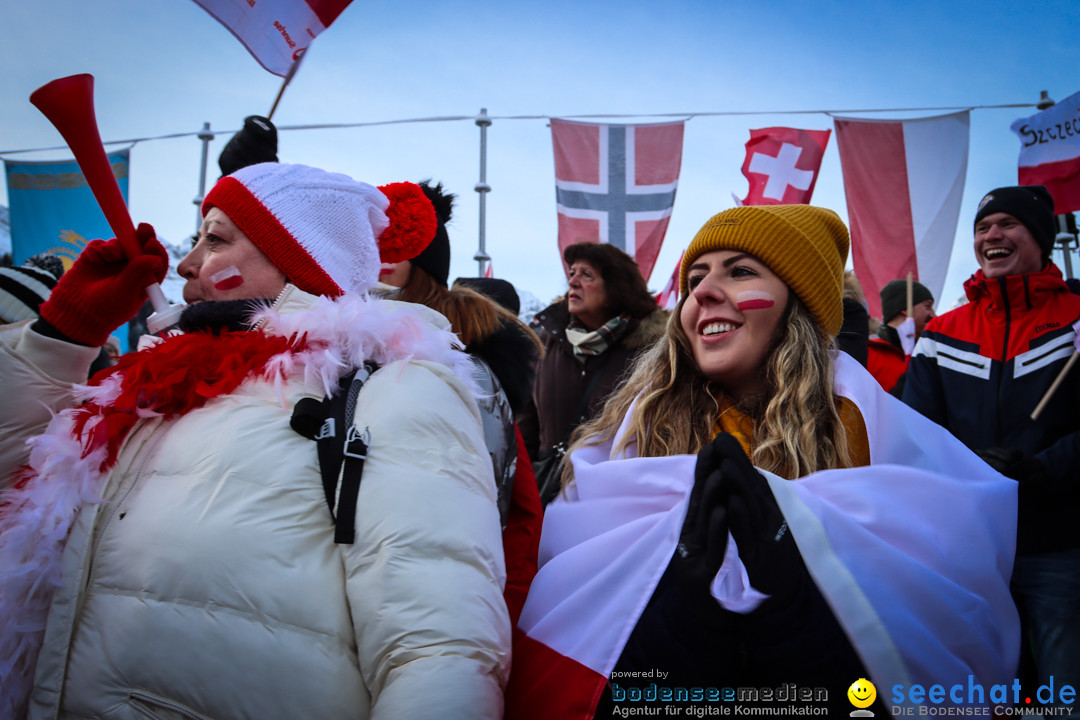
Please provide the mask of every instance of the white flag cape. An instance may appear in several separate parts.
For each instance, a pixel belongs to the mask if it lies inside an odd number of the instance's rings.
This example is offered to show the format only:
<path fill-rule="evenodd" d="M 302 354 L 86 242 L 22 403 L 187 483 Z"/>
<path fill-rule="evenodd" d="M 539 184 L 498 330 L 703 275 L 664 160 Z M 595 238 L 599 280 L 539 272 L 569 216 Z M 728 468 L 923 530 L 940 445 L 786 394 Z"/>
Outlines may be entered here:
<path fill-rule="evenodd" d="M 843 353 L 837 353 L 837 393 L 854 401 L 866 422 L 872 463 L 869 467 L 824 471 L 791 482 L 765 473 L 809 571 L 861 657 L 884 702 L 892 704 L 893 686 L 930 685 L 981 684 L 986 689 L 1014 678 L 1020 645 L 1019 619 L 1008 590 L 1014 555 L 1017 499 L 1016 483 L 993 471 L 950 434 L 884 392 L 864 368 Z M 609 676 L 629 635 L 675 550 L 697 459 L 691 455 L 657 458 L 611 456 L 612 444 L 579 450 L 572 455 L 576 484 L 547 508 L 541 541 L 540 568 L 519 621 L 519 631 L 595 677 Z M 739 561 L 727 559 L 712 589 L 729 606 L 753 595 Z M 530 696 L 543 697 L 545 688 L 530 688 Z"/>

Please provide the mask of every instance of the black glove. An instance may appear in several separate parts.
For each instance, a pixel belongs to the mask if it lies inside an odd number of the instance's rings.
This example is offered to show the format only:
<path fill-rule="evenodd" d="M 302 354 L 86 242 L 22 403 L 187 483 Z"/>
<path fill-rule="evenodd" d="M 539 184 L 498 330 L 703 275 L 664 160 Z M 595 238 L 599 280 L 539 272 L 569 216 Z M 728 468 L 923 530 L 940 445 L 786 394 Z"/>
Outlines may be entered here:
<path fill-rule="evenodd" d="M 266 117 L 254 115 L 245 118 L 243 126 L 226 144 L 219 157 L 218 163 L 223 176 L 231 174 L 247 166 L 265 162 L 278 162 L 277 150 L 278 146 L 277 130 L 273 123 Z"/>
<path fill-rule="evenodd" d="M 733 437 L 730 442 L 739 452 L 728 452 L 721 463 L 720 472 L 724 479 L 727 510 L 727 523 L 753 587 L 772 596 L 792 595 L 809 577 L 785 520 L 766 480 L 753 466 Z M 719 436 L 712 444 L 719 444 L 725 436 Z"/>
<path fill-rule="evenodd" d="M 730 677 L 737 667 L 738 647 L 734 639 L 736 615 L 724 609 L 711 594 L 710 586 L 723 561 L 728 535 L 722 463 L 726 455 L 732 452 L 744 453 L 733 438 L 728 434 L 725 440 L 715 441 L 704 448 L 698 455 L 694 482 L 678 546 L 665 572 L 624 647 L 616 667 L 617 671 L 635 671 L 661 668 L 672 674 L 669 682 L 706 685 L 720 677 Z"/>
<path fill-rule="evenodd" d="M 1008 478 L 1018 481 L 1021 501 L 1038 496 L 1042 497 L 1053 491 L 1053 483 L 1044 464 L 1034 457 L 1025 457 L 1021 451 L 1015 448 L 987 448 L 974 451 L 978 456 L 995 470 Z"/>
<path fill-rule="evenodd" d="M 686 588 L 699 589 L 708 595 L 710 586 L 722 563 L 727 543 L 727 508 L 723 501 L 725 479 L 720 468 L 724 458 L 735 451 L 746 457 L 737 442 L 731 435 L 725 433 L 699 451 L 695 472 L 695 481 L 691 493 L 678 547 L 670 570 Z"/>
<path fill-rule="evenodd" d="M 1009 477 L 1009 468 L 1023 457 L 1023 453 L 1015 448 L 987 448 L 974 451 L 982 460 L 998 472 Z"/>
<path fill-rule="evenodd" d="M 848 677 L 868 677 L 867 672 L 828 604 L 812 579 L 768 483 L 739 448 L 739 453 L 727 452 L 720 465 L 726 495 L 727 523 L 753 587 L 770 596 L 756 609 L 738 619 L 739 644 L 744 650 L 742 668 L 747 677 L 758 677 L 761 685 L 794 681 L 798 684 L 841 687 Z M 831 694 L 830 716 L 839 716 L 848 703 L 842 693 Z"/>

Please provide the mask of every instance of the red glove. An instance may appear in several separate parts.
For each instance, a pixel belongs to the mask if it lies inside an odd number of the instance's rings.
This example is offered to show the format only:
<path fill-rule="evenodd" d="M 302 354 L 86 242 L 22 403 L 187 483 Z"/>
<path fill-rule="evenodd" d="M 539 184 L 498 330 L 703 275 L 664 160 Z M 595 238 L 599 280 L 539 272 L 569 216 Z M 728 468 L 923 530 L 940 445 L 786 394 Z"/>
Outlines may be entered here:
<path fill-rule="evenodd" d="M 158 240 L 151 225 L 143 223 L 137 227 L 136 241 L 142 250 L 141 254 L 129 260 L 118 239 L 94 240 L 86 246 L 70 269 L 62 276 L 46 302 L 41 305 L 40 314 L 43 320 L 74 342 L 94 347 L 103 345 L 112 331 L 135 315 L 147 298 L 145 288 L 154 283 L 160 283 L 168 269 L 168 253 Z"/>

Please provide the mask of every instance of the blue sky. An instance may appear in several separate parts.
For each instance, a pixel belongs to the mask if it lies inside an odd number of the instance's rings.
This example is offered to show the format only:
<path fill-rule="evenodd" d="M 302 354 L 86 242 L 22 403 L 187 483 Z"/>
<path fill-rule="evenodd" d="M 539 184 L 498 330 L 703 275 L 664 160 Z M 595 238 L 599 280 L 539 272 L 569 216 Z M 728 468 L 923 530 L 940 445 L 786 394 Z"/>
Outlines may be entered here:
<path fill-rule="evenodd" d="M 659 290 L 692 234 L 713 214 L 730 207 L 748 189 L 740 170 L 750 129 L 778 125 L 818 129 L 832 128 L 831 118 L 821 113 L 774 114 L 800 110 L 949 107 L 1036 103 L 1041 89 L 1059 100 L 1080 90 L 1080 23 L 1073 2 L 725 2 L 515 2 L 462 1 L 373 3 L 357 0 L 318 38 L 273 118 L 279 126 L 368 122 L 476 114 L 483 107 L 493 116 L 641 115 L 615 122 L 654 121 L 642 115 L 682 112 L 688 119 L 679 189 L 668 235 L 649 285 Z M 37 0 L 0 6 L 0 24 L 8 30 L 0 51 L 0 151 L 62 145 L 56 129 L 27 101 L 32 90 L 57 77 L 85 72 L 95 75 L 97 121 L 105 141 L 195 132 L 207 121 L 218 134 L 210 148 L 210 182 L 217 178 L 216 155 L 247 114 L 266 114 L 280 86 L 222 26 L 191 0 Z M 376 184 L 433 177 L 461 196 L 451 229 L 452 277 L 475 274 L 478 231 L 479 130 L 471 120 L 338 129 L 280 131 L 280 159 L 325 167 Z M 566 288 L 557 251 L 552 148 L 545 119 L 497 119 L 488 131 L 487 249 L 497 274 L 546 301 Z M 195 229 L 201 143 L 193 137 L 141 142 L 132 149 L 130 204 L 134 220 L 153 223 L 162 237 L 179 243 Z M 1019 143 L 1008 126 L 1035 109 L 973 109 L 967 182 L 953 257 L 939 309 L 951 305 L 976 267 L 971 250 L 971 223 L 979 197 L 991 188 L 1015 183 Z M 825 154 L 813 201 L 848 218 L 834 137 Z M 1 155 L 13 159 L 58 159 L 65 152 Z M 864 117 L 897 118 L 937 114 L 889 112 Z M 747 116 L 690 117 L 708 112 L 754 112 Z"/>

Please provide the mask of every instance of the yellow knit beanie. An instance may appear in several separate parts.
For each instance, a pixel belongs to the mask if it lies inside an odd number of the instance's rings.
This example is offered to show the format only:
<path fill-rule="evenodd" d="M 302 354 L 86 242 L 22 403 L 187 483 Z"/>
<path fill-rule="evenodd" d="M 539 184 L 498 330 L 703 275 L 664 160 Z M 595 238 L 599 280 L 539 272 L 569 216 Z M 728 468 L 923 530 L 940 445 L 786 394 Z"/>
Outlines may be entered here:
<path fill-rule="evenodd" d="M 844 269 L 849 248 L 849 232 L 837 214 L 830 210 L 801 204 L 793 205 L 747 206 L 730 209 L 713 216 L 696 235 L 685 252 L 680 269 L 680 293 L 686 295 L 688 268 L 704 253 L 719 250 L 735 250 L 748 253 L 765 263 L 804 303 L 819 325 L 831 336 L 838 334 L 843 318 L 842 298 Z"/>

